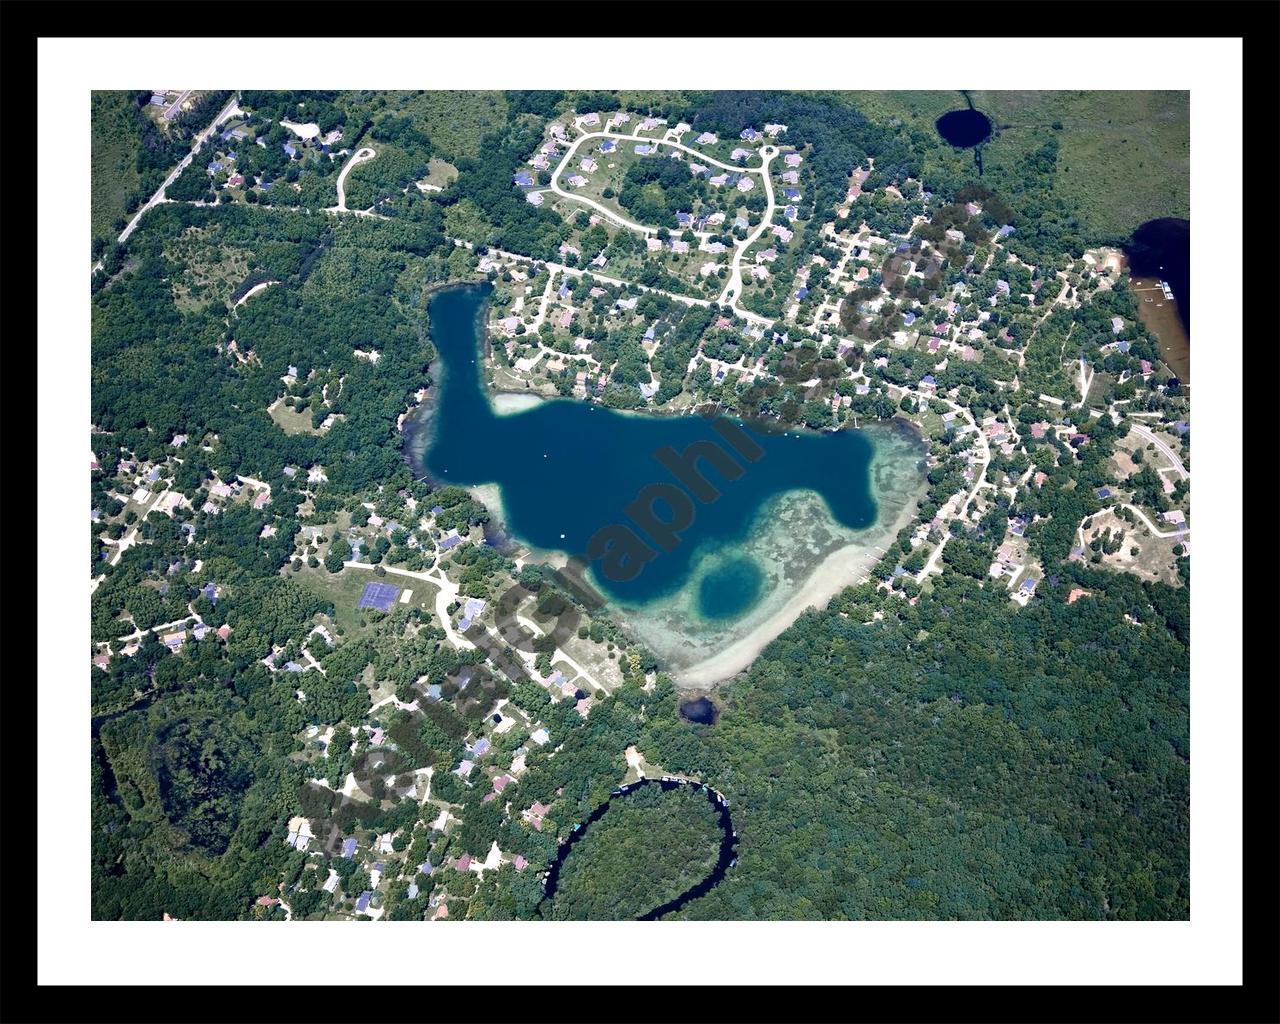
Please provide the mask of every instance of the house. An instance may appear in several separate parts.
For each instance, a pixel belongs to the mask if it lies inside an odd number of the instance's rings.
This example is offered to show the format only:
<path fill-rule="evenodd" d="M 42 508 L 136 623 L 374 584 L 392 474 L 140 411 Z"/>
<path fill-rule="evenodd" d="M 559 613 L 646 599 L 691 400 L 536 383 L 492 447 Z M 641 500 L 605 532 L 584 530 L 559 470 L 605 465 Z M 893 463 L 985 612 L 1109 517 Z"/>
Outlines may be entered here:
<path fill-rule="evenodd" d="M 708 178 L 708 182 L 712 185 L 717 187 L 721 187 L 725 185 L 728 179 L 728 175 L 726 173 L 722 173 Z"/>
<path fill-rule="evenodd" d="M 766 123 L 764 127 L 764 132 L 771 138 L 775 138 L 780 134 L 787 132 L 787 126 L 779 124 L 770 124 Z"/>
<path fill-rule="evenodd" d="M 549 163 L 547 156 L 542 153 L 537 153 L 529 162 L 534 168 L 542 170 L 548 169 Z"/>
<path fill-rule="evenodd" d="M 355 909 L 357 913 L 366 913 L 368 909 L 372 895 L 371 891 L 366 890 L 361 893 L 358 898 L 355 905 Z"/>
<path fill-rule="evenodd" d="M 1014 233 L 1015 229 L 1011 226 L 1006 225 L 1006 226 L 1001 227 L 997 233 L 997 238 L 1004 238 Z"/>
<path fill-rule="evenodd" d="M 676 218 L 678 225 L 682 227 L 689 227 L 692 223 L 692 215 L 683 211 L 677 211 Z"/>
<path fill-rule="evenodd" d="M 655 382 L 649 383 L 642 383 L 637 386 L 643 398 L 647 401 L 653 399 L 659 389 L 659 385 Z"/>
<path fill-rule="evenodd" d="M 526 194 L 526 201 L 535 207 L 539 207 L 543 204 L 544 200 L 543 194 L 539 192 L 530 192 Z"/>
<path fill-rule="evenodd" d="M 798 153 L 788 153 L 784 159 L 785 165 L 789 168 L 794 168 L 798 167 L 802 164 L 803 159 Z"/>
<path fill-rule="evenodd" d="M 663 247 L 662 242 L 656 237 L 651 236 L 646 238 L 646 247 L 649 252 L 661 251 Z"/>
<path fill-rule="evenodd" d="M 807 287 L 800 287 L 795 294 L 796 299 L 803 301 L 808 295 L 808 291 Z"/>
<path fill-rule="evenodd" d="M 1140 360 L 1141 375 L 1145 377 L 1151 375 L 1153 371 L 1153 367 L 1150 361 L 1146 360 Z"/>
<path fill-rule="evenodd" d="M 571 255 L 576 256 L 580 256 L 581 254 L 580 250 L 573 246 L 565 243 L 560 246 L 559 252 L 561 256 L 567 256 Z M 562 285 L 563 288 L 568 286 Z"/>
<path fill-rule="evenodd" d="M 212 161 L 207 166 L 207 173 L 214 174 L 219 172 L 223 169 L 223 165 L 220 162 Z"/>
<path fill-rule="evenodd" d="M 689 170 L 694 176 L 705 175 L 709 175 L 709 168 L 701 164 L 691 161 L 689 165 Z"/>
<path fill-rule="evenodd" d="M 757 252 L 755 259 L 757 263 L 770 262 L 776 261 L 778 253 L 773 247 Z"/>
<path fill-rule="evenodd" d="M 181 648 L 185 642 L 186 636 L 185 630 L 173 632 L 162 637 L 162 643 L 172 651 L 175 652 Z"/>
<path fill-rule="evenodd" d="M 643 336 L 643 340 L 648 341 L 654 340 L 655 336 L 654 326 L 650 324 Z"/>
<path fill-rule="evenodd" d="M 606 139 L 600 144 L 599 151 L 602 153 L 607 154 L 615 152 L 617 148 L 615 141 L 612 139 Z"/>
<path fill-rule="evenodd" d="M 1174 509 L 1162 513 L 1161 518 L 1164 522 L 1175 525 L 1185 525 L 1185 514 L 1180 510 Z"/>
<path fill-rule="evenodd" d="M 297 150 L 289 143 L 282 144 L 284 151 L 291 159 L 297 155 Z"/>
<path fill-rule="evenodd" d="M 568 184 L 576 188 L 580 188 L 588 183 L 588 179 L 584 178 L 582 175 L 574 174 L 567 179 Z"/>
<path fill-rule="evenodd" d="M 228 178 L 227 185 L 233 187 L 243 186 L 245 180 L 242 174 L 237 173 L 232 175 Z"/>
<path fill-rule="evenodd" d="M 514 316 L 508 316 L 498 322 L 501 329 L 508 336 L 515 336 L 519 322 L 518 318 Z"/>
<path fill-rule="evenodd" d="M 224 624 L 218 628 L 217 633 L 218 637 L 224 641 L 228 638 L 232 631 L 231 626 Z"/>
<path fill-rule="evenodd" d="M 1104 500 L 1111 497 L 1111 490 L 1107 487 L 1097 488 L 1095 492 L 1097 498 Z"/>
<path fill-rule="evenodd" d="M 751 151 L 740 147 L 733 149 L 731 155 L 731 159 L 737 161 L 740 159 L 747 159 L 752 155 Z"/>
<path fill-rule="evenodd" d="M 656 152 L 657 146 L 643 143 L 634 146 L 634 151 L 636 155 L 646 156 Z"/>
<path fill-rule="evenodd" d="M 742 130 L 740 138 L 747 141 L 756 141 L 761 138 L 760 134 L 754 129 L 749 127 Z"/>
<path fill-rule="evenodd" d="M 600 124 L 599 114 L 595 112 L 583 116 L 579 119 L 579 123 L 584 126 L 596 126 Z"/>
<path fill-rule="evenodd" d="M 470 869 L 471 859 L 469 855 L 464 854 L 463 856 L 458 859 L 455 865 L 455 869 L 460 872 L 465 872 Z"/>
<path fill-rule="evenodd" d="M 793 205 L 787 205 L 784 209 L 784 216 L 790 221 L 794 222 L 798 216 L 798 208 Z"/>
<path fill-rule="evenodd" d="M 678 253 L 689 253 L 689 243 L 680 239 L 672 239 L 670 244 L 673 252 Z"/>
<path fill-rule="evenodd" d="M 546 744 L 549 740 L 549 734 L 546 728 L 539 727 L 530 734 L 530 739 L 535 743 L 541 746 Z"/>
<path fill-rule="evenodd" d="M 1029 597 L 1033 595 L 1039 580 L 1032 578 L 1028 578 L 1020 585 L 1019 592 L 1023 595 Z"/>

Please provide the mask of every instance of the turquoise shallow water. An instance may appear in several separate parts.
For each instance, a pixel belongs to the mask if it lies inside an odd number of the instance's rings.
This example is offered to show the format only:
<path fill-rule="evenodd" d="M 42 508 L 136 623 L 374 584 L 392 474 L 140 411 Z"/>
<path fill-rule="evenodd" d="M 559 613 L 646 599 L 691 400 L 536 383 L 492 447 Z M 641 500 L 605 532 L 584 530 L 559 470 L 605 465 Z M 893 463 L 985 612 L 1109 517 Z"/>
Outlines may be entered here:
<path fill-rule="evenodd" d="M 863 432 L 781 434 L 729 420 L 717 425 L 699 416 L 651 416 L 618 413 L 580 400 L 552 400 L 515 414 L 495 414 L 480 377 L 483 310 L 490 285 L 442 289 L 429 302 L 430 336 L 440 355 L 431 370 L 440 387 L 430 417 L 411 425 L 407 446 L 413 468 L 442 483 L 463 485 L 498 484 L 506 528 L 527 544 L 583 557 L 591 566 L 591 580 L 608 597 L 628 607 L 642 607 L 688 586 L 702 561 L 741 542 L 771 498 L 788 491 L 807 488 L 822 495 L 836 521 L 854 530 L 869 527 L 878 516 L 870 475 L 875 442 Z M 749 611 L 760 595 L 764 575 L 748 556 L 736 555 L 720 565 L 712 564 L 698 583 L 699 611 L 711 619 L 731 618 Z M 682 468 L 679 456 L 701 441 L 703 455 Z"/>

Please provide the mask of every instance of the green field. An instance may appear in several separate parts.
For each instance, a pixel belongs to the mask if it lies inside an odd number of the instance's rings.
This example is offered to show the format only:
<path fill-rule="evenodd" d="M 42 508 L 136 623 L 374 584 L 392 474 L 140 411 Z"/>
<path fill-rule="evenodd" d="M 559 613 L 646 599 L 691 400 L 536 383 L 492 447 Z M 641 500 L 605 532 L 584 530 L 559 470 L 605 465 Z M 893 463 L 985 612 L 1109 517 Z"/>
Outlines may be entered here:
<path fill-rule="evenodd" d="M 988 115 L 996 125 L 996 135 L 982 151 L 987 168 L 1012 165 L 1054 137 L 1060 148 L 1055 189 L 1078 212 L 1082 223 L 1099 238 L 1126 238 L 1139 224 L 1157 217 L 1189 217 L 1189 93 L 1171 91 L 974 91 L 969 92 L 975 107 Z M 874 120 L 897 117 L 913 128 L 930 133 L 939 115 L 965 106 L 964 98 L 956 91 L 893 91 L 841 94 Z"/>

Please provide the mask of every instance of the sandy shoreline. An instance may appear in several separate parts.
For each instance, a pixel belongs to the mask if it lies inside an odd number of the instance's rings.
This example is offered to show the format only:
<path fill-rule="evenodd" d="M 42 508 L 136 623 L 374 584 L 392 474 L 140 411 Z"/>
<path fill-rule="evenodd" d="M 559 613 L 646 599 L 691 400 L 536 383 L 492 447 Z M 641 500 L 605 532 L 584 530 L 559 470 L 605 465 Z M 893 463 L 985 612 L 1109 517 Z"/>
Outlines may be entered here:
<path fill-rule="evenodd" d="M 502 392 L 491 392 L 489 394 L 491 406 L 498 415 L 511 415 L 538 406 L 548 399 L 544 396 L 534 393 Z"/>
<path fill-rule="evenodd" d="M 848 586 L 855 584 L 883 557 L 876 547 L 884 548 L 915 515 L 915 502 L 908 502 L 887 530 L 875 529 L 878 538 L 849 544 L 835 550 L 821 561 L 808 578 L 783 605 L 744 636 L 716 654 L 687 668 L 668 671 L 679 688 L 704 690 L 726 681 L 746 669 L 769 643 L 788 628 L 810 607 L 820 610 L 825 608 L 830 599 Z"/>

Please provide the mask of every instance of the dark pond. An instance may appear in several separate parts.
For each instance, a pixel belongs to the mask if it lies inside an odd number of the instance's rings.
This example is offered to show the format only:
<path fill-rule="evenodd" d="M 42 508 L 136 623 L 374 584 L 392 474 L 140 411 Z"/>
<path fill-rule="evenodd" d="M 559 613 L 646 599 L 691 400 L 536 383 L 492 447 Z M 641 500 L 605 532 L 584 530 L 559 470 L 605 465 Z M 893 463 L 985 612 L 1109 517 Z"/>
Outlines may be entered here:
<path fill-rule="evenodd" d="M 960 148 L 968 148 L 979 145 L 990 137 L 992 130 L 992 123 L 986 115 L 974 109 L 962 109 L 949 112 L 937 119 L 935 126 L 941 137 L 951 145 Z"/>
<path fill-rule="evenodd" d="M 611 797 L 595 808 L 585 821 L 576 827 L 559 847 L 555 856 L 549 866 L 544 881 L 544 895 L 538 906 L 555 896 L 562 865 L 575 845 L 585 834 L 591 824 L 599 820 L 611 805 L 613 799 L 623 797 L 648 785 L 659 785 L 665 793 L 681 786 L 689 786 L 703 792 L 717 812 L 722 835 L 717 861 L 711 873 L 704 879 L 672 900 L 640 916 L 637 920 L 654 920 L 678 910 L 691 901 L 704 895 L 722 881 L 728 869 L 736 863 L 736 849 L 737 839 L 728 810 L 728 805 L 714 790 L 702 783 L 663 778 L 659 780 L 643 779 L 613 791 Z"/>
<path fill-rule="evenodd" d="M 743 556 L 735 558 L 707 573 L 700 582 L 698 590 L 698 609 L 701 615 L 710 620 L 733 619 L 743 614 L 755 605 L 762 593 L 765 577 L 763 571 L 751 558 Z"/>
<path fill-rule="evenodd" d="M 715 704 L 709 698 L 703 697 L 698 699 L 684 702 L 679 706 L 680 714 L 689 721 L 701 724 L 714 724 L 718 716 Z"/>

